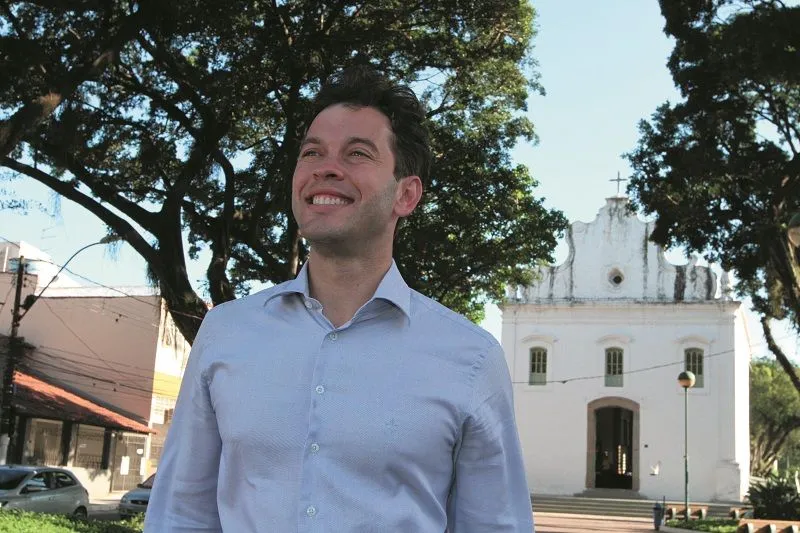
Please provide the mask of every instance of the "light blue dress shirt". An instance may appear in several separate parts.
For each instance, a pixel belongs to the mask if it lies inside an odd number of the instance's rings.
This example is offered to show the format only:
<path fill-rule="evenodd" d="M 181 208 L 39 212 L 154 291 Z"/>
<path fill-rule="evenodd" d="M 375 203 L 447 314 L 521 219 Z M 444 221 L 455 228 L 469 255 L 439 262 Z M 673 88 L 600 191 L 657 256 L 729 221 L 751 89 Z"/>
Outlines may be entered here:
<path fill-rule="evenodd" d="M 145 532 L 306 533 L 444 533 L 533 532 L 530 498 L 514 415 L 511 382 L 502 349 L 491 335 L 448 309 L 410 289 L 393 263 L 374 295 L 347 323 L 336 329 L 323 314 L 320 303 L 309 296 L 307 264 L 296 279 L 215 308 L 208 313 L 195 340 L 156 477 L 145 522 Z"/>

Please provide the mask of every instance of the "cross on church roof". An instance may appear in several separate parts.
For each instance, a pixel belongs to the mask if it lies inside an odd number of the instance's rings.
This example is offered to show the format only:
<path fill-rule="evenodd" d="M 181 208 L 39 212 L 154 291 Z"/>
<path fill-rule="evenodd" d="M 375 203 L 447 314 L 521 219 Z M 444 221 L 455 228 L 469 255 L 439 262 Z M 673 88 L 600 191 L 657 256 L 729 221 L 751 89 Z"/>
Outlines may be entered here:
<path fill-rule="evenodd" d="M 617 196 L 620 196 L 620 186 L 621 182 L 625 181 L 629 181 L 628 180 L 627 178 L 621 178 L 620 176 L 620 172 L 618 171 L 616 179 L 613 179 L 609 180 L 609 181 L 618 183 L 617 184 Z"/>

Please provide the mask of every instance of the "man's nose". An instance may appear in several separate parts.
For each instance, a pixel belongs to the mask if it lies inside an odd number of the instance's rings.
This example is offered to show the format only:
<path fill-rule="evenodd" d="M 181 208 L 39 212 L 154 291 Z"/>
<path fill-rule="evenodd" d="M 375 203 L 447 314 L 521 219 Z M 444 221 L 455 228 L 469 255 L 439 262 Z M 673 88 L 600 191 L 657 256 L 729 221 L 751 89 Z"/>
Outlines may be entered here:
<path fill-rule="evenodd" d="M 335 161 L 327 159 L 319 163 L 321 164 L 312 172 L 315 179 L 343 179 L 343 172 L 341 166 Z"/>

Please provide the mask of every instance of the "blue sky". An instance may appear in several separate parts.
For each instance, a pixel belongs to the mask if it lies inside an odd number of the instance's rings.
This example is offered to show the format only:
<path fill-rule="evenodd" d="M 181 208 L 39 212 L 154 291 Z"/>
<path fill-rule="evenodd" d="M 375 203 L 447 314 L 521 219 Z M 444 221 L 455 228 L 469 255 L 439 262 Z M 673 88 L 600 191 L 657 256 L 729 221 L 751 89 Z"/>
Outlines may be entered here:
<path fill-rule="evenodd" d="M 540 184 L 534 194 L 546 199 L 545 206 L 561 209 L 570 220 L 592 221 L 605 198 L 616 193 L 616 185 L 610 181 L 620 172 L 624 178 L 631 170 L 621 155 L 634 147 L 638 137 L 637 122 L 647 117 L 664 101 L 679 99 L 665 64 L 673 45 L 662 32 L 663 20 L 656 0 L 609 0 L 602 2 L 566 2 L 562 0 L 539 0 L 534 2 L 538 15 L 538 35 L 535 40 L 533 55 L 537 60 L 546 96 L 532 96 L 529 100 L 529 113 L 541 141 L 536 146 L 519 145 L 513 154 L 515 161 L 526 164 Z M 105 235 L 104 227 L 91 214 L 63 200 L 58 218 L 50 218 L 34 211 L 26 215 L 0 211 L 0 237 L 27 241 L 49 253 L 56 262 L 65 261 L 76 249 Z M 113 255 L 99 246 L 85 251 L 70 264 L 72 269 L 106 285 L 128 286 L 145 284 L 145 264 L 129 246 L 123 244 Z M 50 207 L 58 201 L 49 190 L 27 179 L 0 184 L 22 197 L 35 199 Z M 790 351 L 797 352 L 798 337 L 782 327 L 776 334 Z M 484 326 L 499 336 L 499 316 L 492 310 Z M 205 265 L 197 264 L 189 270 L 194 279 L 202 279 Z M 563 244 L 557 251 L 557 263 L 564 259 L 566 252 Z M 681 256 L 674 252 L 669 258 L 678 260 Z M 759 332 L 757 323 L 750 331 Z"/>

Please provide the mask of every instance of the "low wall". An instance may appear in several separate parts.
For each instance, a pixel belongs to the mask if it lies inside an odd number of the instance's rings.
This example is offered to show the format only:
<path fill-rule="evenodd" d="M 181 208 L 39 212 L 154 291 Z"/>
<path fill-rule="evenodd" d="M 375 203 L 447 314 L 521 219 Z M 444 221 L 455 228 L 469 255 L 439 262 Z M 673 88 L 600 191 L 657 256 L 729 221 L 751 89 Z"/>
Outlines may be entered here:
<path fill-rule="evenodd" d="M 800 521 L 771 520 L 767 519 L 742 519 L 736 533 L 796 533 L 800 527 Z"/>
<path fill-rule="evenodd" d="M 110 493 L 111 483 L 111 470 L 87 469 L 88 468 L 72 467 L 65 467 L 72 471 L 89 493 L 90 500 L 102 499 L 108 497 Z"/>

